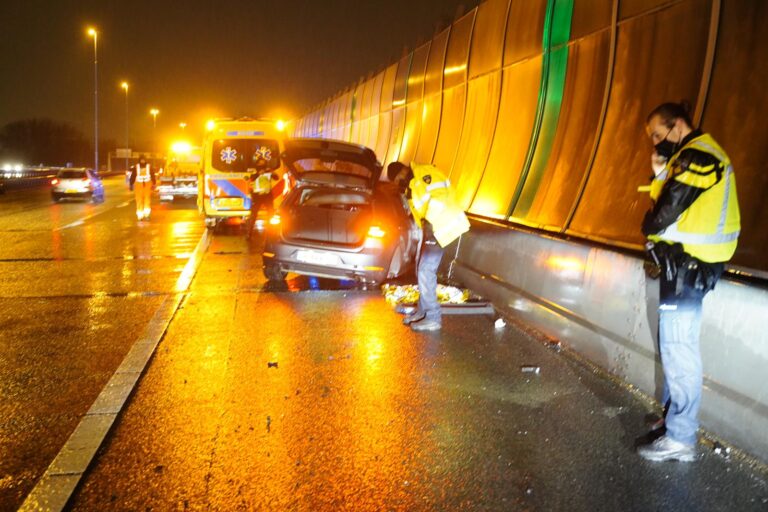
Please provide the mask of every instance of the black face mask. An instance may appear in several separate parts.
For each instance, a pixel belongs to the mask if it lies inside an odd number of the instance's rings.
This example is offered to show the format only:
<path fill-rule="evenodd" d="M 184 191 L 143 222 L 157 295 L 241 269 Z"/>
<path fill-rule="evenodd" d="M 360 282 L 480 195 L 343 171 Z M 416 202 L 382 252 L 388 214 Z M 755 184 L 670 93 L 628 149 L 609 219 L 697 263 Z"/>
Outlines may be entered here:
<path fill-rule="evenodd" d="M 672 126 L 666 134 L 664 139 L 654 146 L 657 154 L 662 157 L 668 160 L 674 155 L 677 150 L 678 143 L 674 143 L 668 140 L 667 137 L 673 128 Z"/>
<path fill-rule="evenodd" d="M 414 176 L 410 172 L 402 176 L 398 175 L 395 179 L 395 183 L 402 194 L 409 189 L 409 185 L 410 181 Z"/>

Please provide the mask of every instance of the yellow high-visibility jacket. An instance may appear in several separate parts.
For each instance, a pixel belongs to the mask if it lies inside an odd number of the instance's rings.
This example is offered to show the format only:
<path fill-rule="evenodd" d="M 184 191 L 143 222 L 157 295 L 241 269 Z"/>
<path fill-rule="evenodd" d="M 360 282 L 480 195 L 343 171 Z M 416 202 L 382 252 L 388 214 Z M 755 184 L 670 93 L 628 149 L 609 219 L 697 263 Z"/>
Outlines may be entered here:
<path fill-rule="evenodd" d="M 271 192 L 273 184 L 272 183 L 273 178 L 272 173 L 262 173 L 256 177 L 256 178 L 252 183 L 252 192 L 255 194 L 268 194 Z"/>
<path fill-rule="evenodd" d="M 410 208 L 418 225 L 422 226 L 422 220 L 428 221 L 432 226 L 435 238 L 441 247 L 445 247 L 469 230 L 470 224 L 463 210 L 459 207 L 454 198 L 449 180 L 444 174 L 431 164 L 417 164 L 413 162 L 411 166 L 414 176 L 409 185 L 411 191 Z"/>
<path fill-rule="evenodd" d="M 651 185 L 650 194 L 656 204 L 643 223 L 643 231 L 652 242 L 681 243 L 685 252 L 702 261 L 712 263 L 729 261 L 735 252 L 740 231 L 740 217 L 734 172 L 729 158 L 725 152 L 709 134 L 696 131 L 684 139 L 682 148 L 670 158 L 664 170 L 656 177 Z"/>

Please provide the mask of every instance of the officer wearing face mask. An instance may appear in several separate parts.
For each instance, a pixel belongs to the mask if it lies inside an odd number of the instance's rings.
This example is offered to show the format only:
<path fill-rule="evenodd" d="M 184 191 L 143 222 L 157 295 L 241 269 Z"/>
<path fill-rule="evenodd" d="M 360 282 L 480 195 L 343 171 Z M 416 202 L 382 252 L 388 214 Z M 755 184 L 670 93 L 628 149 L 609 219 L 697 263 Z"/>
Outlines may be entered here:
<path fill-rule="evenodd" d="M 642 233 L 648 238 L 652 256 L 660 265 L 659 348 L 664 375 L 663 402 L 665 413 L 664 420 L 656 425 L 659 436 L 653 443 L 638 448 L 639 456 L 652 461 L 674 460 L 691 461 L 695 459 L 696 436 L 702 389 L 702 366 L 699 345 L 703 296 L 713 288 L 735 251 L 740 230 L 740 219 L 734 172 L 729 157 L 711 135 L 693 128 L 687 105 L 665 102 L 648 114 L 646 130 L 656 148 L 651 161 L 655 175 L 650 190 L 653 207 L 646 215 L 642 225 Z"/>

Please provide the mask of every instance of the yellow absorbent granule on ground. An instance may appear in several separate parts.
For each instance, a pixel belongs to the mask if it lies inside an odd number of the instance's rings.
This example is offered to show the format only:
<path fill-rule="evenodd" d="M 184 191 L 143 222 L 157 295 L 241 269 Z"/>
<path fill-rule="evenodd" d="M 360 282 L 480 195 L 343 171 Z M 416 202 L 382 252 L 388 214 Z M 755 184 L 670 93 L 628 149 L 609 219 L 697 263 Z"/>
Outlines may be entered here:
<path fill-rule="evenodd" d="M 419 296 L 418 285 L 399 285 L 384 284 L 382 288 L 383 293 L 388 304 L 394 307 L 399 304 L 414 304 L 418 302 Z M 438 284 L 437 289 L 437 293 L 438 301 L 443 304 L 459 304 L 467 302 L 470 296 L 469 290 L 463 290 L 456 287 Z"/>

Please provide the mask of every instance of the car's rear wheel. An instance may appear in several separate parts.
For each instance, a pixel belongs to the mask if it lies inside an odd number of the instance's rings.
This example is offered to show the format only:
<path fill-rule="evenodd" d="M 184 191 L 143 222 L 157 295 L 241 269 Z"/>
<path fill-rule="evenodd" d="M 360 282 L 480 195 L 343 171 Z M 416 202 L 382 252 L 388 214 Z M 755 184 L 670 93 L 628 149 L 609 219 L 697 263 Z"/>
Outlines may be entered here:
<path fill-rule="evenodd" d="M 287 273 L 281 270 L 279 266 L 275 264 L 265 264 L 263 270 L 265 277 L 270 281 L 284 281 Z"/>

